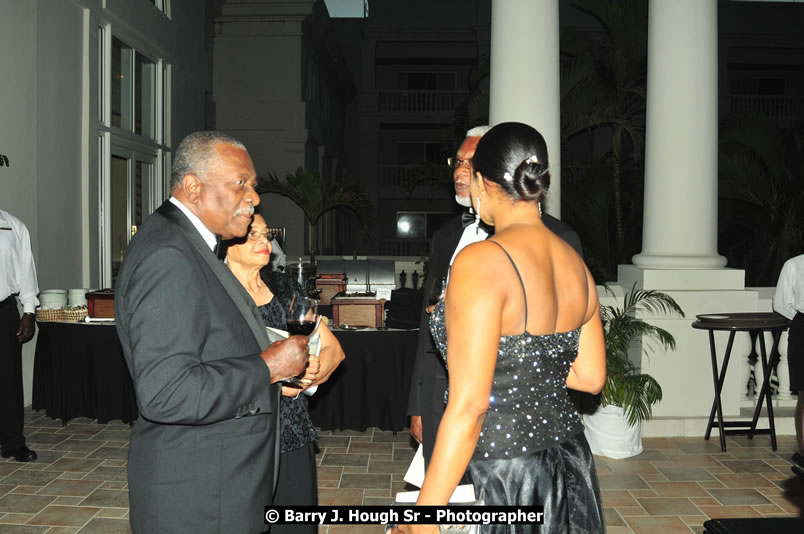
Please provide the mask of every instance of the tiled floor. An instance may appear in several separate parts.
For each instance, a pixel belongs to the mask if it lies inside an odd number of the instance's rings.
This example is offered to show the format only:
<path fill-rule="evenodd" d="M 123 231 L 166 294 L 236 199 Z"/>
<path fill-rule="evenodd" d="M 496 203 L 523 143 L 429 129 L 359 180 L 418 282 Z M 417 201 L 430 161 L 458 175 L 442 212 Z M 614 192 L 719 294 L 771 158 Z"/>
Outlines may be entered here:
<path fill-rule="evenodd" d="M 794 437 L 779 436 L 779 451 L 772 453 L 768 436 L 760 436 L 751 441 L 744 437 L 727 438 L 728 453 L 722 453 L 716 440 L 707 442 L 700 438 L 644 438 L 644 454 L 627 460 L 596 458 L 608 528 L 610 534 L 631 533 L 669 534 L 679 532 L 702 532 L 702 523 L 711 517 L 797 516 L 804 510 L 804 484 L 791 474 L 789 458 L 794 446 Z M 71 421 L 66 427 L 38 412 L 26 412 L 26 430 L 29 445 L 39 453 L 39 461 L 27 465 L 0 459 L 0 533 L 112 534 L 129 532 L 128 521 L 126 470 L 128 426 L 116 421 L 102 426 L 84 418 Z M 405 488 L 402 477 L 414 452 L 407 434 L 371 430 L 364 432 L 321 432 L 319 462 L 319 496 L 321 504 L 391 504 L 393 494 Z M 383 528 L 376 526 L 334 526 L 320 529 L 321 534 L 380 534 Z"/>

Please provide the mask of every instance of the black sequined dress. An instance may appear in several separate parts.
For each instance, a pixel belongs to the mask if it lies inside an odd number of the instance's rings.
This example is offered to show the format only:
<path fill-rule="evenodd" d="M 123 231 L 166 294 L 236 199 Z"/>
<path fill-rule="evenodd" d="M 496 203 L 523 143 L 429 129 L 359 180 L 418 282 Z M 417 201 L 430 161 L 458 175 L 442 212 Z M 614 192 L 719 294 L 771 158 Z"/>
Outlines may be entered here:
<path fill-rule="evenodd" d="M 583 433 L 583 425 L 567 393 L 566 377 L 577 354 L 580 329 L 569 332 L 541 335 L 524 334 L 501 337 L 487 413 L 475 452 L 467 469 L 467 478 L 474 484 L 476 497 L 488 505 L 504 505 L 515 506 L 538 505 L 544 507 L 544 525 L 494 525 L 480 526 L 480 532 L 487 534 L 515 534 L 541 532 L 555 534 L 598 533 L 605 532 L 599 486 L 592 454 Z M 441 355 L 446 361 L 447 347 L 443 300 L 436 305 L 430 319 L 430 328 Z M 527 298 L 525 320 L 527 325 Z"/>

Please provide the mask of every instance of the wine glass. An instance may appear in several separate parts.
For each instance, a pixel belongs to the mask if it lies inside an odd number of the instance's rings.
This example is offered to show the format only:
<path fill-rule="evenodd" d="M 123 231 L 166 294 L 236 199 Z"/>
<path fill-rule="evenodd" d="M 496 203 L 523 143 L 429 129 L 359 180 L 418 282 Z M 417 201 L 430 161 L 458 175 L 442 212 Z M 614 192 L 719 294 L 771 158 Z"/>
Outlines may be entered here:
<path fill-rule="evenodd" d="M 319 317 L 317 310 L 317 300 L 300 295 L 295 295 L 292 299 L 289 306 L 287 317 L 287 328 L 290 335 L 310 335 L 315 331 L 318 325 Z"/>

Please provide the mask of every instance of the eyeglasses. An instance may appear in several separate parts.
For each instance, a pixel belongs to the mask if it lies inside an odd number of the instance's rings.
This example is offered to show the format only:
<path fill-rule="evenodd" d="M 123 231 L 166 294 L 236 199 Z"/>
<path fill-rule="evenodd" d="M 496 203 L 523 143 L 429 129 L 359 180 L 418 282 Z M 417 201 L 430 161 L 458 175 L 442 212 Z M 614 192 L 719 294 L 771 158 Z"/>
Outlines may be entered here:
<path fill-rule="evenodd" d="M 260 239 L 264 239 L 270 242 L 275 238 L 275 233 L 269 230 L 262 232 L 255 230 L 250 230 L 247 235 L 249 240 L 255 241 Z"/>
<path fill-rule="evenodd" d="M 472 159 L 468 159 L 462 160 L 457 158 L 449 157 L 447 160 L 447 165 L 451 168 L 455 170 L 465 165 L 467 169 L 471 169 Z"/>

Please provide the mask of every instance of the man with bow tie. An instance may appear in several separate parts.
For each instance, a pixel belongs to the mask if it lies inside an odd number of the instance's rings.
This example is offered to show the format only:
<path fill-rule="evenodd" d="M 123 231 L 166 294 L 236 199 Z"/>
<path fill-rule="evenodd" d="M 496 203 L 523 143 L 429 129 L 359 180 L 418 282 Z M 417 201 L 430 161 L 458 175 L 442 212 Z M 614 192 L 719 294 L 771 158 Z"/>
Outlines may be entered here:
<path fill-rule="evenodd" d="M 213 250 L 218 240 L 246 236 L 259 196 L 255 193 L 256 175 L 251 158 L 241 142 L 221 132 L 196 132 L 184 138 L 175 152 L 171 180 L 171 197 L 143 224 L 130 243 L 117 280 L 115 303 L 117 330 L 134 386 L 139 414 L 131 432 L 128 471 L 131 530 L 135 533 L 260 533 L 266 530 L 263 506 L 271 504 L 278 458 L 279 380 L 302 373 L 308 358 L 307 336 L 296 336 L 270 345 L 260 314 L 247 292 Z"/>
<path fill-rule="evenodd" d="M 439 424 L 445 408 L 445 393 L 447 389 L 447 374 L 443 363 L 433 343 L 429 327 L 429 314 L 432 309 L 430 305 L 422 311 L 416 357 L 412 378 L 408 407 L 408 413 L 411 417 L 410 433 L 423 447 L 425 464 L 429 465 Z M 434 232 L 431 242 L 427 277 L 424 287 L 424 295 L 433 295 L 433 285 L 442 283 L 448 272 L 449 268 L 458 252 L 468 245 L 485 239 L 494 231 L 482 223 L 468 209 L 450 220 Z M 455 201 L 463 207 L 471 208 L 469 184 L 472 173 L 472 160 L 479 140 L 491 127 L 486 125 L 473 128 L 468 131 L 454 158 L 449 158 L 448 163 L 453 170 Z M 563 239 L 582 255 L 582 251 L 579 237 L 569 226 L 546 213 L 542 213 L 543 222 L 550 230 Z"/>

